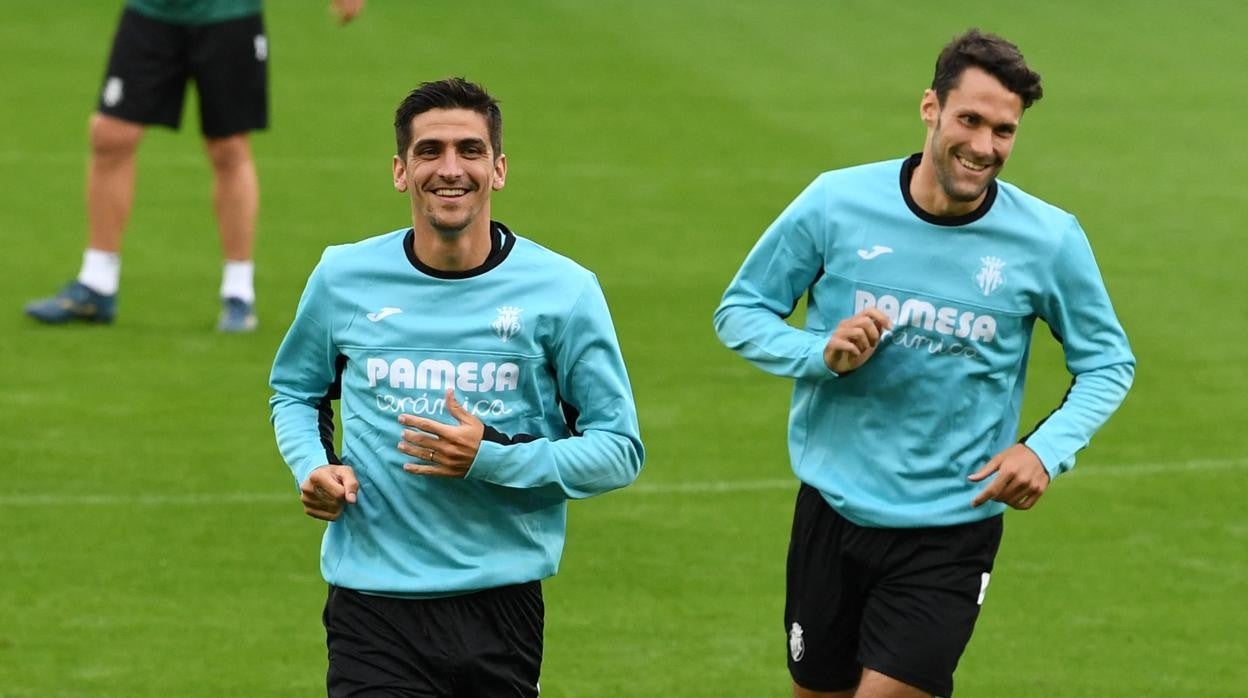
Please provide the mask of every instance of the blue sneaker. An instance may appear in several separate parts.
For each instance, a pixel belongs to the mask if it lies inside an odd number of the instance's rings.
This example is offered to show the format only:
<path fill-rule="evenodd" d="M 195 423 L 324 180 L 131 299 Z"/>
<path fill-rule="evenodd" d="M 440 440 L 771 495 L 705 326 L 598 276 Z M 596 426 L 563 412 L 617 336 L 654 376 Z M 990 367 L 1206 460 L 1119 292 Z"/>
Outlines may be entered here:
<path fill-rule="evenodd" d="M 81 321 L 107 324 L 112 322 L 116 313 L 116 294 L 110 295 L 101 294 L 75 280 L 68 283 L 56 296 L 36 300 L 27 304 L 24 309 L 27 315 L 41 322 L 49 324 L 60 324 L 72 321 Z"/>
<path fill-rule="evenodd" d="M 240 333 L 251 332 L 257 327 L 258 321 L 254 309 L 254 305 L 237 298 L 223 298 L 222 303 L 222 309 L 217 326 L 217 331 L 229 333 Z"/>

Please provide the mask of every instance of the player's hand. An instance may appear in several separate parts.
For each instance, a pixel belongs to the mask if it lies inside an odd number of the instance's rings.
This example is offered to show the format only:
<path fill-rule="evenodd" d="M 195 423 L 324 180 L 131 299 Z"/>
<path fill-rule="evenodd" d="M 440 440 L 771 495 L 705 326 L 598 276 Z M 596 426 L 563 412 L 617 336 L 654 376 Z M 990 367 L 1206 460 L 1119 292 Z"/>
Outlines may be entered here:
<path fill-rule="evenodd" d="M 343 503 L 352 504 L 356 503 L 359 484 L 352 467 L 344 465 L 326 465 L 316 468 L 300 486 L 301 500 L 306 514 L 314 518 L 329 521 L 335 521 L 342 511 Z"/>
<path fill-rule="evenodd" d="M 1015 444 L 994 457 L 982 468 L 967 478 L 973 482 L 980 482 L 996 472 L 996 478 L 976 496 L 971 507 L 977 507 L 990 500 L 995 500 L 1020 510 L 1031 509 L 1044 493 L 1050 481 L 1050 476 L 1037 455 L 1024 444 Z"/>
<path fill-rule="evenodd" d="M 363 8 L 366 0 L 332 0 L 331 5 L 331 10 L 335 16 L 339 24 L 343 25 L 349 22 L 357 16 Z"/>
<path fill-rule="evenodd" d="M 446 424 L 433 420 L 406 414 L 400 415 L 398 419 L 402 425 L 413 428 L 404 430 L 398 448 L 402 453 L 425 461 L 429 464 L 406 463 L 403 470 L 413 474 L 463 478 L 476 458 L 484 433 L 484 424 L 459 404 L 455 397 L 453 389 L 447 389 L 445 396 L 447 411 L 458 424 Z"/>
<path fill-rule="evenodd" d="M 851 317 L 840 322 L 825 346 L 823 354 L 824 360 L 829 369 L 839 374 L 848 372 L 858 368 L 871 358 L 878 347 L 882 332 L 893 327 L 889 317 L 877 308 L 868 308 Z"/>

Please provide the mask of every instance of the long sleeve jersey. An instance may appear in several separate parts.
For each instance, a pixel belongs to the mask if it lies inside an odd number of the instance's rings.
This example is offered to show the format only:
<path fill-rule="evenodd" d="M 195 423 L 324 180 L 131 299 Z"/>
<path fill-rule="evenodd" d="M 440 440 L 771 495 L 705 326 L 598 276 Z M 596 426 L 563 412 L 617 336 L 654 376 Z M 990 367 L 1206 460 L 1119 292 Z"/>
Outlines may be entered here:
<path fill-rule="evenodd" d="M 1061 344 L 1067 368 L 1074 380 L 1062 404 L 1025 439 L 1052 477 L 1073 467 L 1075 455 L 1121 403 L 1133 380 L 1135 360 L 1109 298 L 1085 234 L 1073 216 L 1004 182 L 994 182 L 978 210 L 957 218 L 937 218 L 925 212 L 909 197 L 908 184 L 919 156 L 823 173 L 779 215 L 749 254 L 715 312 L 715 329 L 724 344 L 767 372 L 796 379 L 789 419 L 788 442 L 792 466 L 799 479 L 819 490 L 834 509 L 859 525 L 898 528 L 958 524 L 997 515 L 1005 506 L 995 501 L 973 509 L 970 501 L 985 484 L 966 479 L 1016 439 L 1034 321 L 1042 318 Z M 828 370 L 822 350 L 839 322 L 867 308 L 879 308 L 894 325 L 866 364 L 842 376 Z M 804 329 L 784 322 L 804 294 L 808 296 Z"/>
<path fill-rule="evenodd" d="M 352 466 L 360 484 L 357 503 L 345 505 L 339 518 L 327 526 L 321 553 L 321 571 L 329 583 L 374 594 L 417 597 L 456 594 L 544 578 L 556 573 L 564 542 L 567 500 L 587 497 L 627 485 L 639 474 L 643 456 L 633 395 L 604 296 L 592 272 L 492 222 L 493 249 L 485 264 L 468 272 L 441 272 L 425 265 L 413 254 L 410 228 L 327 250 L 311 275 L 272 370 L 272 414 L 279 450 L 300 484 L 319 466 L 340 462 Z M 410 475 L 402 466 L 417 460 L 398 451 L 403 412 L 454 424 L 445 404 L 446 388 L 453 388 L 460 403 L 486 424 L 486 437 L 465 479 Z M 331 400 L 341 396 L 342 456 L 334 450 Z"/>

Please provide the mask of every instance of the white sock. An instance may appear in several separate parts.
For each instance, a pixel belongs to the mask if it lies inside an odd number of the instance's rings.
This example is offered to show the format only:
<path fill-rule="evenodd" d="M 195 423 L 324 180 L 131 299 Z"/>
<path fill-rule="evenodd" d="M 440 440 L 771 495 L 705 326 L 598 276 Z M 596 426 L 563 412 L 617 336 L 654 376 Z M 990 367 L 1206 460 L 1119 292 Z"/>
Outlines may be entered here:
<path fill-rule="evenodd" d="M 254 279 L 254 262 L 250 260 L 246 261 L 227 261 L 224 265 L 220 294 L 222 298 L 235 298 L 250 304 L 255 302 Z"/>
<path fill-rule="evenodd" d="M 120 253 L 109 252 L 88 248 L 84 253 L 81 269 L 77 278 L 78 282 L 103 295 L 113 295 L 117 293 L 119 287 L 120 265 Z"/>

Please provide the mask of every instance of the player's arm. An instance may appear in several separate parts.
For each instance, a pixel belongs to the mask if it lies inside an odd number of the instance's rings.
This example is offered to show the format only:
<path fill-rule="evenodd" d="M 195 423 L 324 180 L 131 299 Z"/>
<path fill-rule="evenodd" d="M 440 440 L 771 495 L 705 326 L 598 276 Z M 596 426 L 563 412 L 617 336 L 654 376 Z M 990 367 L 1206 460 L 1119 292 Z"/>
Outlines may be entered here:
<path fill-rule="evenodd" d="M 459 430 L 467 443 L 475 439 L 479 450 L 461 475 L 506 487 L 558 489 L 567 498 L 580 499 L 623 487 L 637 479 L 644 457 L 633 395 L 609 311 L 597 281 L 590 278 L 574 305 L 556 342 L 551 359 L 556 371 L 556 384 L 572 436 L 560 439 L 504 434 L 484 425 L 458 407 L 451 410 L 457 426 L 427 425 L 448 434 Z M 433 433 L 438 442 L 413 442 L 405 433 L 404 442 L 433 451 L 434 465 L 452 464 L 453 457 L 444 459 L 439 456 L 445 436 Z M 420 464 L 408 465 L 409 472 L 455 476 L 453 472 L 432 470 Z"/>
<path fill-rule="evenodd" d="M 1049 285 L 1052 291 L 1046 294 L 1040 313 L 1062 346 L 1067 369 L 1074 379 L 1062 404 L 1023 441 L 1038 456 L 1051 478 L 1073 467 L 1075 453 L 1086 446 L 1093 435 L 1121 404 L 1133 381 L 1135 361 L 1125 333 L 1115 313 L 1086 237 L 1072 217 L 1056 259 Z"/>
<path fill-rule="evenodd" d="M 820 179 L 816 180 L 793 201 L 767 229 L 751 251 L 726 290 L 714 316 L 714 327 L 722 343 L 758 367 L 772 374 L 796 378 L 814 378 L 834 376 L 824 355 L 830 337 L 790 326 L 785 320 L 794 310 L 799 299 L 812 285 L 821 271 L 824 259 L 822 233 L 827 195 Z"/>
<path fill-rule="evenodd" d="M 341 465 L 334 451 L 331 401 L 337 397 L 339 366 L 339 355 L 332 341 L 323 259 L 310 276 L 289 329 L 277 352 L 270 377 L 270 385 L 274 392 L 270 400 L 271 416 L 279 451 L 290 468 L 298 486 L 305 485 L 313 471 L 326 465 Z"/>

